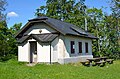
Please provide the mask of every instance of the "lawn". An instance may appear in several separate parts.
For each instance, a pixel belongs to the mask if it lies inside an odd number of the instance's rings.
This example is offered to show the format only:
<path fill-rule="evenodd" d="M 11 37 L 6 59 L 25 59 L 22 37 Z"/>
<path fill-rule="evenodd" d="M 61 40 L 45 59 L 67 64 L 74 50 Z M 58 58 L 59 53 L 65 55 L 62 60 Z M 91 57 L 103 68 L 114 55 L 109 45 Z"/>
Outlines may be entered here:
<path fill-rule="evenodd" d="M 120 60 L 114 61 L 114 64 L 107 64 L 106 66 L 102 67 L 97 66 L 93 67 L 87 67 L 83 66 L 79 63 L 75 64 L 67 64 L 63 65 L 57 64 L 50 65 L 44 64 L 37 64 L 36 66 L 30 67 L 26 66 L 26 63 L 20 63 L 16 61 L 18 60 L 12 60 L 14 59 L 10 60 L 6 62 L 0 62 L 0 79 L 120 79 Z"/>

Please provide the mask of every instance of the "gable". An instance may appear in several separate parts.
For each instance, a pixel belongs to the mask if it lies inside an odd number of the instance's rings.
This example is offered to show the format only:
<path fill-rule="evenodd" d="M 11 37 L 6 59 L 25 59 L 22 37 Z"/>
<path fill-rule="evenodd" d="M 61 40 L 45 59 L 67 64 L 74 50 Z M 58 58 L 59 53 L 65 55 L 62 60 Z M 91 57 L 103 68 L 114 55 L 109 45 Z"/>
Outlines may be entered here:
<path fill-rule="evenodd" d="M 37 34 L 49 33 L 53 33 L 58 32 L 56 30 L 52 28 L 48 25 L 44 23 L 36 23 L 33 25 L 29 27 L 31 28 L 27 29 L 27 30 L 24 34 L 24 35 Z"/>

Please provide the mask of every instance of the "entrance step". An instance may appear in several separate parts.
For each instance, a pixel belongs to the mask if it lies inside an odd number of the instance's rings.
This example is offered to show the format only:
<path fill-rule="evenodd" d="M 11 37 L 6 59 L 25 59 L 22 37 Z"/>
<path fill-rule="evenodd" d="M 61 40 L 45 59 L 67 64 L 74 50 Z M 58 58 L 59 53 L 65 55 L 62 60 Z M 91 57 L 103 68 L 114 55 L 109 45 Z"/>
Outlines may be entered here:
<path fill-rule="evenodd" d="M 25 64 L 28 66 L 34 66 L 38 63 L 27 63 L 29 64 Z"/>

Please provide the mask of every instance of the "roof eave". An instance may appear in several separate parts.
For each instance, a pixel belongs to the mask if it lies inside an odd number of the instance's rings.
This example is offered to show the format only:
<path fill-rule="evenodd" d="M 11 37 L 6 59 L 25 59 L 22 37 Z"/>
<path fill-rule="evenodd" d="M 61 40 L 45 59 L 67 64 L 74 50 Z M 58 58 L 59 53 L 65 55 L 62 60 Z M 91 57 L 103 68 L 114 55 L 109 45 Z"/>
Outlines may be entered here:
<path fill-rule="evenodd" d="M 14 37 L 17 38 L 18 35 L 27 27 L 29 27 L 27 26 L 31 23 L 29 22 L 27 22 L 15 35 Z"/>
<path fill-rule="evenodd" d="M 65 34 L 67 35 L 71 35 L 81 37 L 93 39 L 100 39 L 96 37 L 85 36 L 83 35 L 79 35 L 69 34 Z"/>

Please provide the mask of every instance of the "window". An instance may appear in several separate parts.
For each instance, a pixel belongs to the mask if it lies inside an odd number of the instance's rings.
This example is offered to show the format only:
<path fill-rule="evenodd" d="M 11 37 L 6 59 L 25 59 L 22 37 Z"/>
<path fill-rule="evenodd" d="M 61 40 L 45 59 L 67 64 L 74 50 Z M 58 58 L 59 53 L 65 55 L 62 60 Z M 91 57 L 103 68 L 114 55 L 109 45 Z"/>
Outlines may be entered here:
<path fill-rule="evenodd" d="M 85 50 L 87 54 L 88 52 L 88 43 L 86 41 L 85 46 Z"/>
<path fill-rule="evenodd" d="M 79 53 L 82 53 L 82 42 L 78 42 L 79 48 Z"/>
<path fill-rule="evenodd" d="M 71 54 L 74 54 L 75 52 L 75 45 L 74 41 L 71 41 Z"/>

